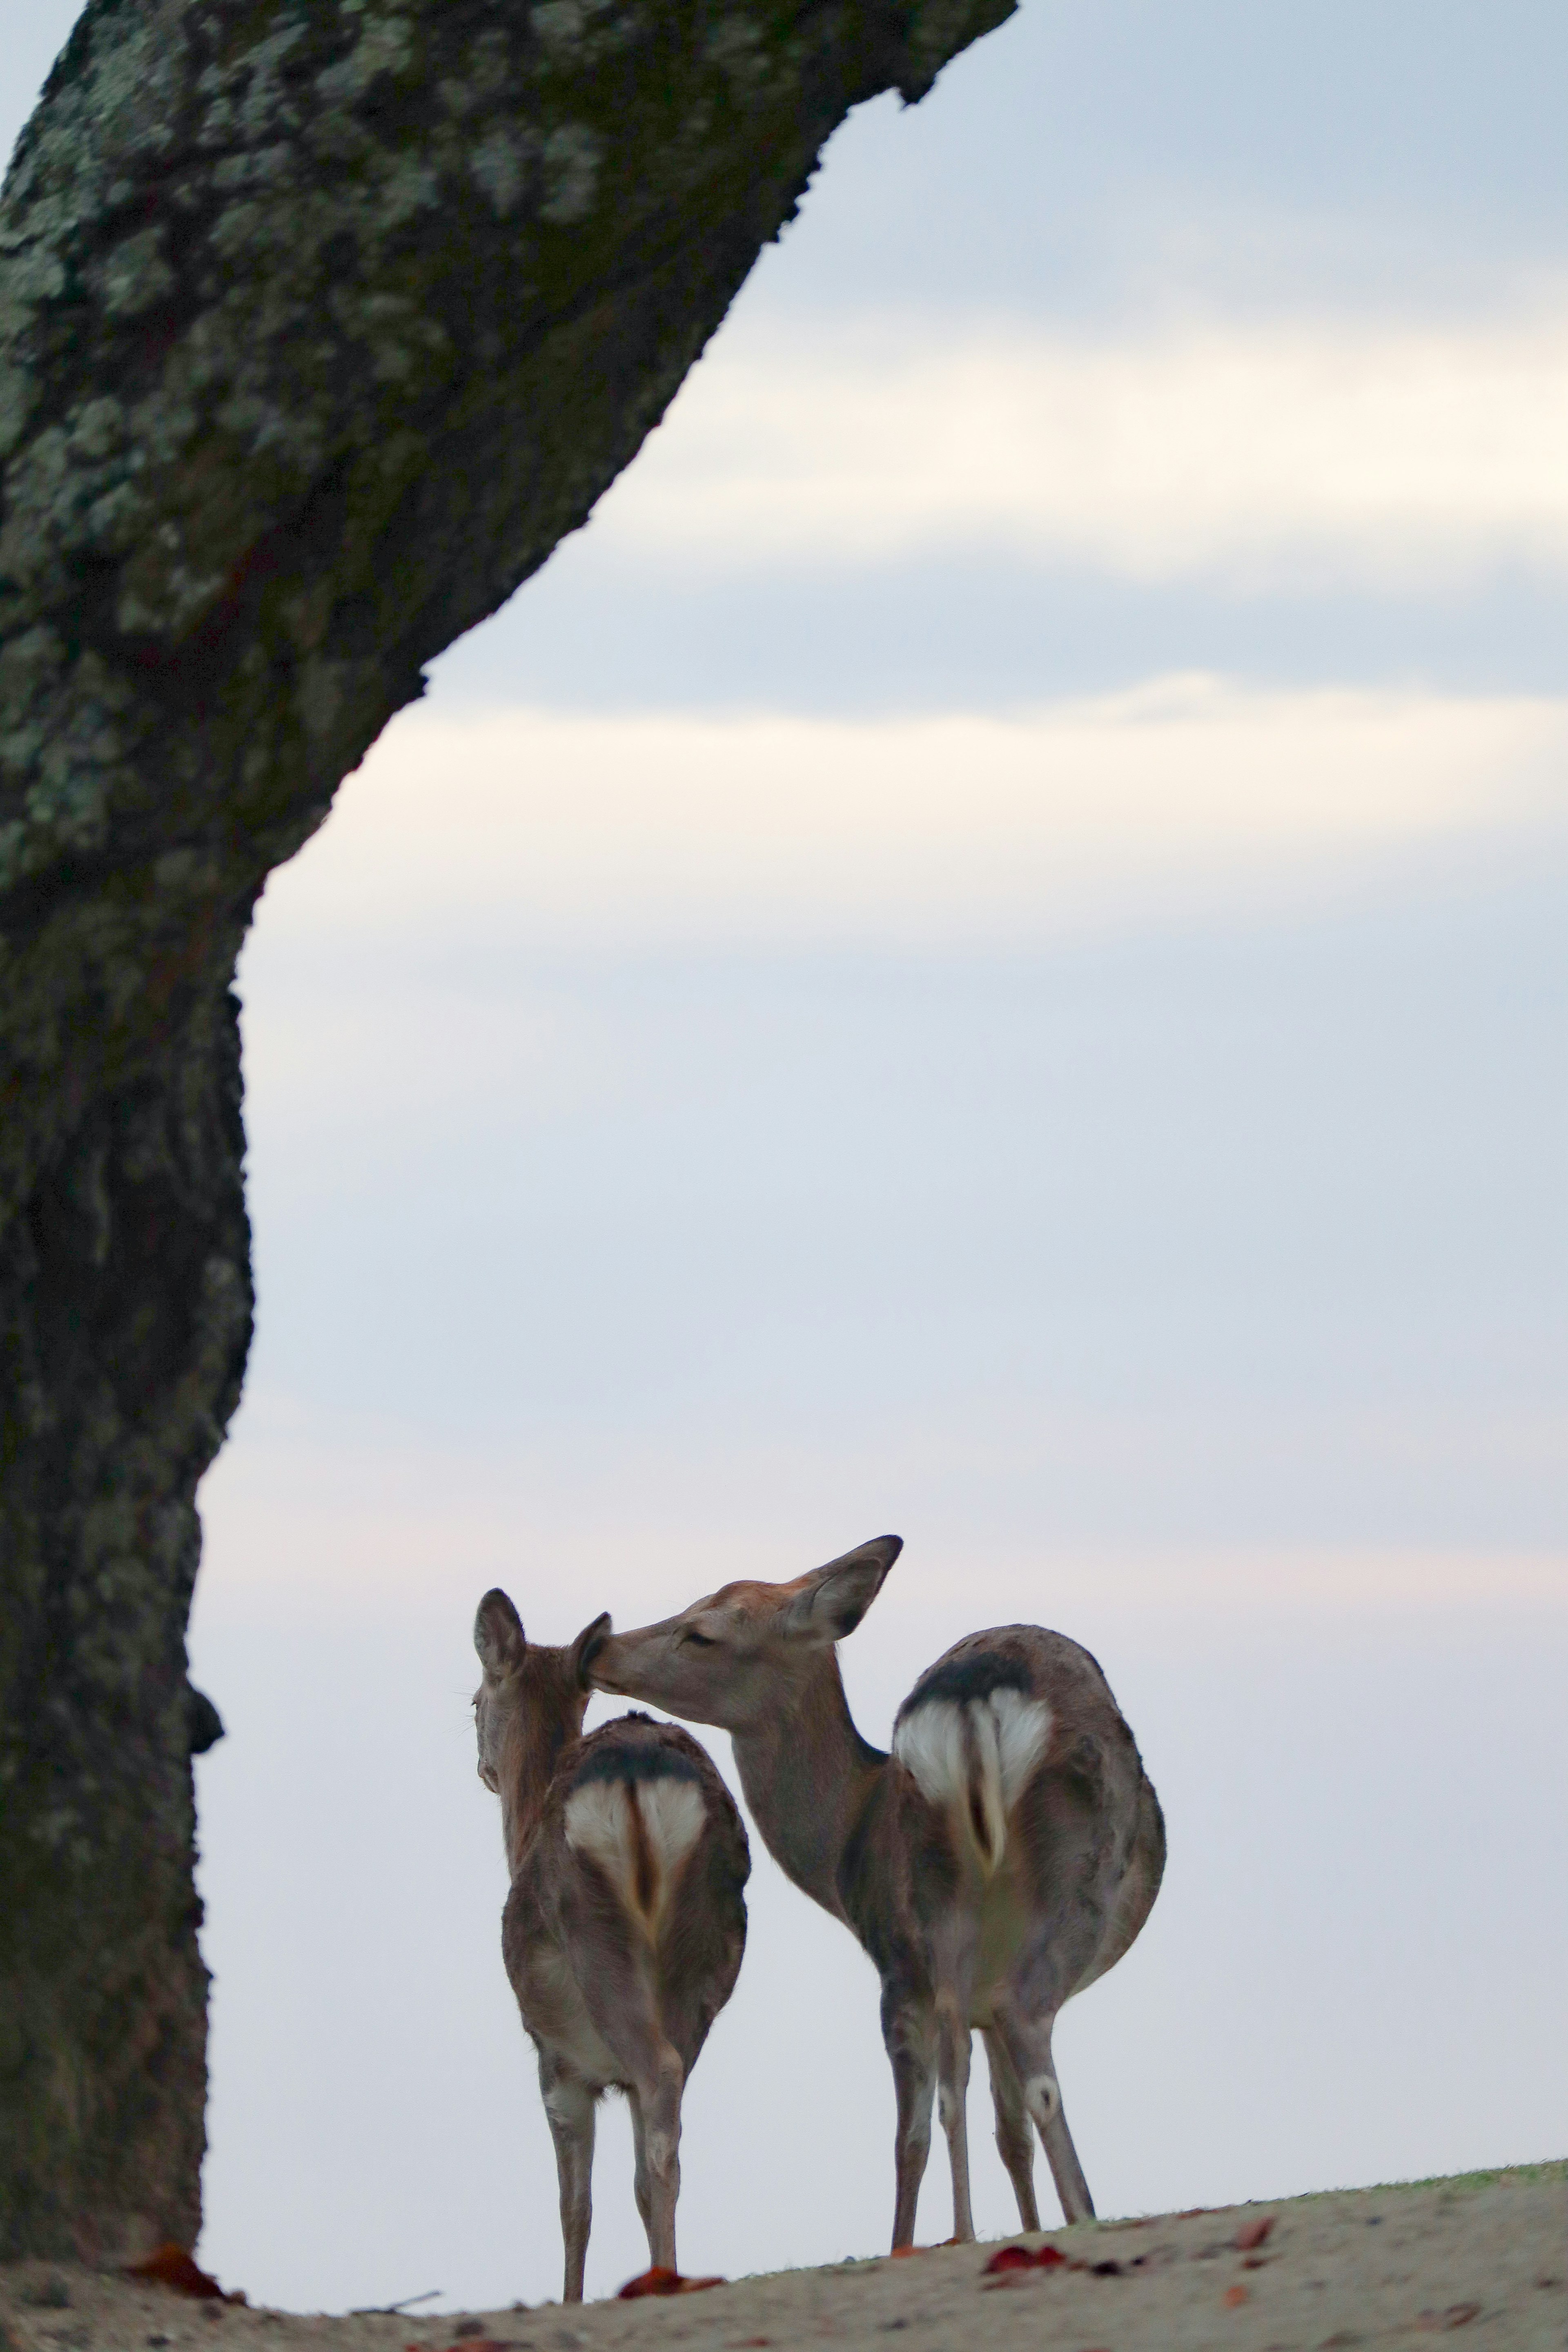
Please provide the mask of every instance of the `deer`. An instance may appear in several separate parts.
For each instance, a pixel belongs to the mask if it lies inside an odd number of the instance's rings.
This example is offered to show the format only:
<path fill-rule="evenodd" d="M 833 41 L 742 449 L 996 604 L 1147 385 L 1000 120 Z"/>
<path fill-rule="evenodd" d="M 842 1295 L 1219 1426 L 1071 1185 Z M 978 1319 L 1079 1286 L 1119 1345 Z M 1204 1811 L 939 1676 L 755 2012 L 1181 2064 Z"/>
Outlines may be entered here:
<path fill-rule="evenodd" d="M 897 1713 L 890 1754 L 862 1738 L 846 1700 L 836 1645 L 859 1624 L 903 1547 L 886 1535 L 787 1583 L 735 1580 L 658 1623 L 591 1638 L 586 1667 L 594 1685 L 730 1732 L 743 1797 L 769 1851 L 794 1884 L 853 1932 L 881 1977 L 881 2025 L 896 2093 L 894 2252 L 912 2243 L 935 2095 L 951 2159 L 955 2242 L 973 2240 L 966 2120 L 973 2031 L 981 2032 L 988 2061 L 997 2143 L 1026 2232 L 1040 2227 L 1034 2187 L 1034 2130 L 1038 2131 L 1067 2222 L 1093 2218 L 1094 2205 L 1068 2129 L 1051 2050 L 1055 2021 L 1064 2004 L 1114 1966 L 1139 1935 L 1158 1893 L 1166 1855 L 1163 1814 L 1130 1729 L 1094 1657 L 1068 1638 L 1033 1624 L 996 1627 L 961 1639 L 918 1680 Z"/>
<path fill-rule="evenodd" d="M 636 2200 L 649 2242 L 649 2283 L 668 2284 L 675 2275 L 682 2094 L 715 2019 L 732 1993 L 744 1952 L 750 1847 L 735 1802 L 704 1748 L 683 1728 L 632 1711 L 583 1736 L 589 1690 L 584 1660 L 610 1621 L 601 1615 L 566 1648 L 528 1643 L 513 1601 L 498 1587 L 479 1601 L 473 1633 L 483 1677 L 474 1701 L 480 1780 L 499 1798 L 510 1885 L 502 1916 L 502 1957 L 525 2029 L 537 2049 L 540 2086 L 556 2157 L 564 2256 L 563 2302 L 581 2302 L 591 2221 L 591 2177 L 597 2100 L 613 2089 L 626 2094 L 634 2129 Z"/>

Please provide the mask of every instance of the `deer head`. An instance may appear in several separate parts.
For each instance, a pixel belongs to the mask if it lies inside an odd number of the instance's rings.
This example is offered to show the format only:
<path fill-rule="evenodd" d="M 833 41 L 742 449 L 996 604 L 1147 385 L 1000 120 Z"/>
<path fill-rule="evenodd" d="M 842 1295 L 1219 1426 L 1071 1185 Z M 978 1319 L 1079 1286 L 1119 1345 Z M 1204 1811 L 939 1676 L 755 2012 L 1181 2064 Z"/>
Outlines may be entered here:
<path fill-rule="evenodd" d="M 585 1661 L 610 1624 L 608 1613 L 602 1613 L 565 1648 L 528 1643 L 516 1607 L 500 1588 L 487 1591 L 477 1611 L 473 1641 L 484 1672 L 474 1702 L 479 1778 L 503 1802 L 503 1833 L 509 1856 L 515 1860 L 519 1838 L 542 1800 L 558 1755 L 568 1741 L 580 1738 L 590 1689 Z"/>
<path fill-rule="evenodd" d="M 834 1644 L 858 1626 L 902 1548 L 900 1537 L 887 1535 L 788 1583 L 733 1582 L 659 1623 L 619 1634 L 588 1629 L 587 1673 L 595 1687 L 642 1699 L 680 1717 L 743 1734 L 765 1719 L 775 1718 L 819 1675 Z"/>

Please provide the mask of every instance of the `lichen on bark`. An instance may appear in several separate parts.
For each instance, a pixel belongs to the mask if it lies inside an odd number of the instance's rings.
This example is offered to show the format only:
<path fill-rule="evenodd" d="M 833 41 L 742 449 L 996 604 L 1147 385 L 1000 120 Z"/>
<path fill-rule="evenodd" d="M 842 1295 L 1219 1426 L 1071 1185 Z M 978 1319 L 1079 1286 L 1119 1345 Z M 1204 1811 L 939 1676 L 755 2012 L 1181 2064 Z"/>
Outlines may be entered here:
<path fill-rule="evenodd" d="M 251 1318 L 234 963 L 267 872 L 301 846 L 388 718 L 421 691 L 423 665 L 503 602 L 585 518 L 662 414 L 763 246 L 793 214 L 827 136 L 853 105 L 889 87 L 920 97 L 947 58 L 1010 13 L 1012 0 L 90 0 L 15 156 L 0 203 L 0 2251 L 119 2257 L 198 2230 L 206 1982 L 196 1941 L 191 1759 L 216 1722 L 187 1680 L 184 1633 L 201 1541 L 194 1496 L 237 1400 Z"/>

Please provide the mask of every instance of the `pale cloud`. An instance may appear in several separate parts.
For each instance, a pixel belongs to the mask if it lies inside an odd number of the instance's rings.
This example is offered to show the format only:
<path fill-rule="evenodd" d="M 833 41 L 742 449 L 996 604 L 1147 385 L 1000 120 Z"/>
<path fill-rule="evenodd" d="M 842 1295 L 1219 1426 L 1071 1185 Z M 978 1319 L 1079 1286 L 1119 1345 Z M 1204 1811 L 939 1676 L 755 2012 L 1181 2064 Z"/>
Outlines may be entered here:
<path fill-rule="evenodd" d="M 1363 322 L 1202 324 L 1098 341 L 1000 328 L 910 326 L 796 332 L 737 326 L 713 348 L 636 465 L 601 504 L 594 526 L 602 544 L 664 561 L 739 570 L 784 560 L 809 565 L 891 561 L 952 548 L 1006 550 L 1045 562 L 1071 561 L 1144 582 L 1199 574 L 1268 585 L 1452 586 L 1509 564 L 1561 573 L 1568 562 L 1568 322 L 1557 310 L 1527 323 L 1389 329 Z"/>
<path fill-rule="evenodd" d="M 1261 692 L 1199 676 L 1020 713 L 855 720 L 763 715 L 602 717 L 522 710 L 463 717 L 420 709 L 397 721 L 347 784 L 322 837 L 268 887 L 261 924 L 268 951 L 364 935 L 597 950 L 850 945 L 929 948 L 1021 945 L 1195 914 L 1306 905 L 1422 846 L 1469 842 L 1508 828 L 1560 824 L 1568 811 L 1568 704 L 1557 700 L 1354 691 Z"/>
<path fill-rule="evenodd" d="M 1005 1523 L 975 1530 L 973 1503 L 958 1511 L 931 1492 L 931 1445 L 981 1467 L 988 1452 L 984 1433 L 946 1428 L 861 1440 L 850 1463 L 829 1447 L 811 1451 L 752 1438 L 714 1445 L 689 1431 L 679 1445 L 579 1441 L 462 1446 L 401 1426 L 339 1415 L 324 1436 L 300 1410 L 265 1391 L 247 1402 L 242 1443 L 226 1450 L 203 1485 L 207 1559 L 229 1601 L 288 1617 L 303 1606 L 326 1616 L 375 1591 L 394 1611 L 450 1610 L 457 1623 L 488 1581 L 515 1578 L 570 1613 L 607 1605 L 622 1622 L 660 1612 L 742 1574 L 784 1580 L 834 1549 L 880 1530 L 868 1490 L 902 1494 L 900 1522 L 910 1542 L 897 1571 L 900 1610 L 1032 1617 L 1047 1592 L 1056 1610 L 1421 1612 L 1479 1607 L 1568 1611 L 1568 1551 L 1509 1546 L 1282 1542 L 1043 1543 L 1035 1533 L 1040 1475 L 1055 1450 L 1097 1446 L 1125 1464 L 1147 1460 L 1152 1430 L 1139 1416 L 1072 1413 L 1026 1450 L 1032 1482 Z M 1327 1455 L 1352 1434 L 1351 1418 L 1300 1430 L 1284 1414 L 1285 1438 Z M 1435 1412 L 1419 1435 L 1429 1454 L 1453 1434 Z M 1202 1435 L 1177 1413 L 1163 1440 L 1167 1451 Z M 779 1494 L 811 1495 L 814 1508 L 779 1515 Z M 1508 1416 L 1494 1414 L 1492 1435 L 1509 1440 Z M 1561 1448 L 1562 1415 L 1548 1434 Z"/>
<path fill-rule="evenodd" d="M 409 1074 L 416 1073 L 423 1116 L 430 1122 L 495 1090 L 526 1103 L 534 1120 L 560 1119 L 605 1095 L 615 1076 L 615 1053 L 604 1027 L 581 1006 L 539 988 L 521 1003 L 514 987 L 445 986 L 394 951 L 362 967 L 353 933 L 342 940 L 330 921 L 314 928 L 313 955 L 300 960 L 292 953 L 313 927 L 286 919 L 253 939 L 241 969 L 246 1073 L 252 1132 L 264 1132 L 270 1148 L 293 1147 L 300 1181 L 319 1195 L 331 1185 L 332 1165 L 320 1157 L 326 1139 L 383 1131 L 390 1144 L 407 1135 Z"/>

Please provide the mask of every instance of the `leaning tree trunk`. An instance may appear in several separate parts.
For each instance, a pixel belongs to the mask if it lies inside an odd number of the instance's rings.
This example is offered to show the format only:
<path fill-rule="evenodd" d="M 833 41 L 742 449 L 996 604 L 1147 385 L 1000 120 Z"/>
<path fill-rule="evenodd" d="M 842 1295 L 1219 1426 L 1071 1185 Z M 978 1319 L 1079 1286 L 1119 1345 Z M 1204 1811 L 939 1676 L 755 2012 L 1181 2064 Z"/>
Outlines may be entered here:
<path fill-rule="evenodd" d="M 184 1631 L 200 1545 L 194 1494 L 238 1398 L 251 1307 L 233 967 L 264 877 L 322 822 L 337 782 L 422 685 L 421 667 L 536 571 L 634 454 L 805 188 L 823 142 L 849 107 L 889 86 L 917 98 L 949 56 L 1011 12 L 1007 0 L 92 0 L 20 145 L 0 203 L 0 2252 L 119 2256 L 198 2231 L 207 1980 L 197 1946 L 191 1753 L 217 1735 L 216 1717 L 186 1681 Z"/>

